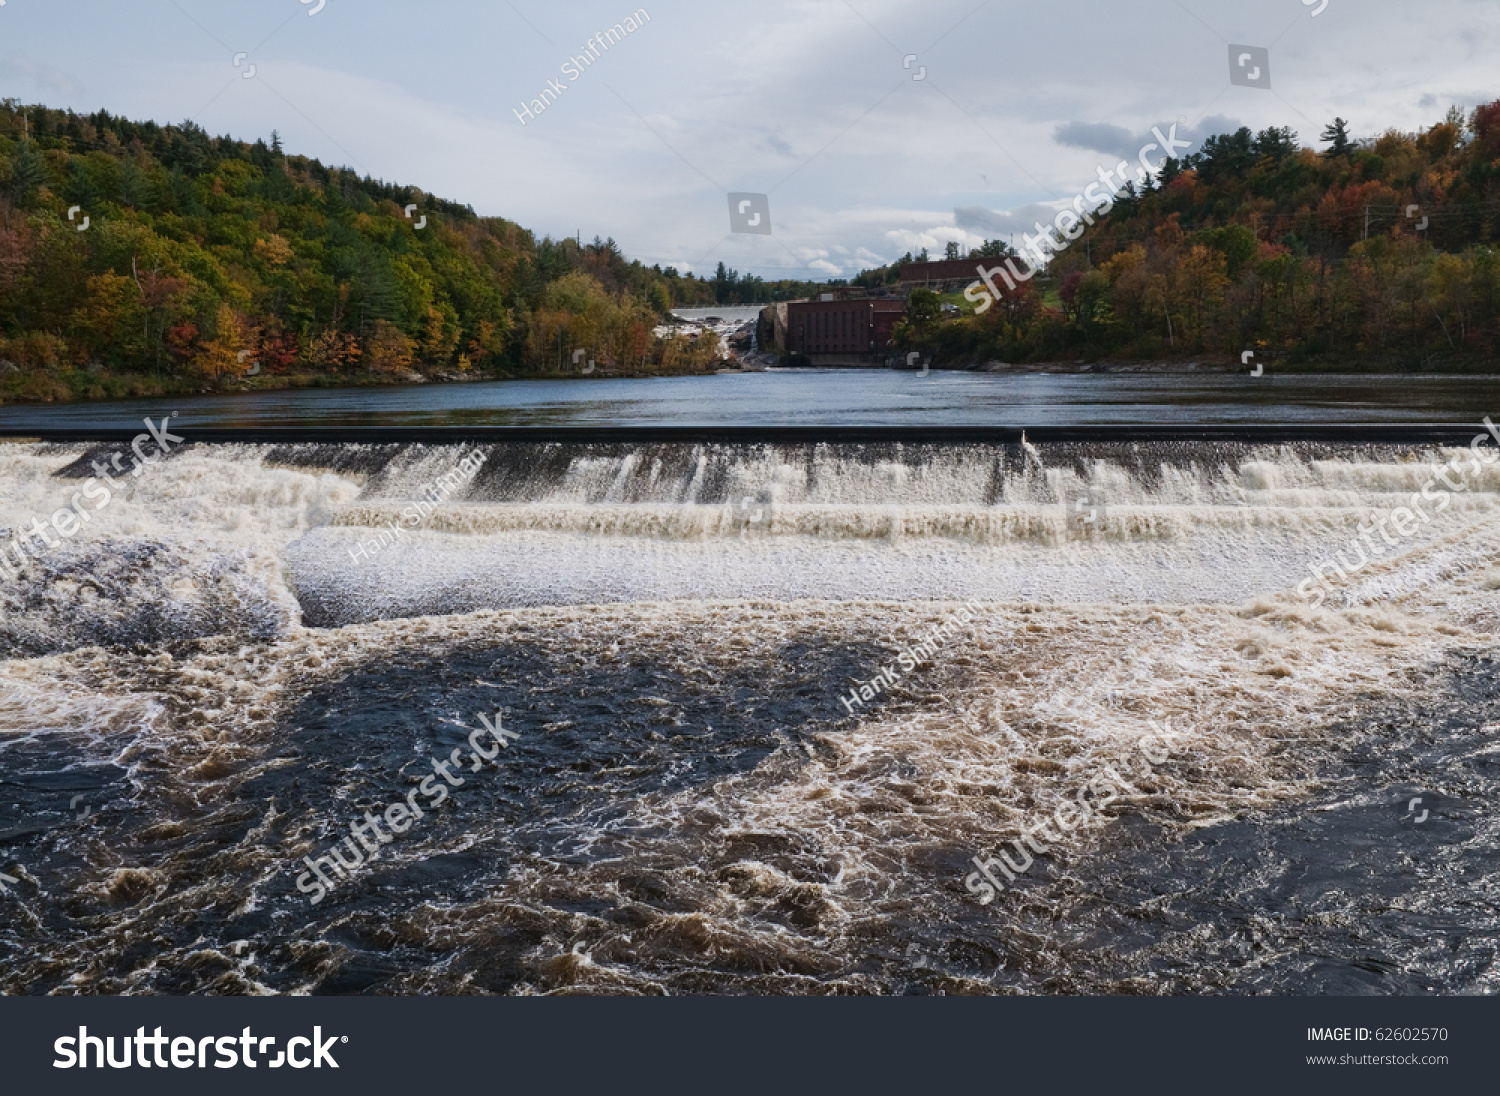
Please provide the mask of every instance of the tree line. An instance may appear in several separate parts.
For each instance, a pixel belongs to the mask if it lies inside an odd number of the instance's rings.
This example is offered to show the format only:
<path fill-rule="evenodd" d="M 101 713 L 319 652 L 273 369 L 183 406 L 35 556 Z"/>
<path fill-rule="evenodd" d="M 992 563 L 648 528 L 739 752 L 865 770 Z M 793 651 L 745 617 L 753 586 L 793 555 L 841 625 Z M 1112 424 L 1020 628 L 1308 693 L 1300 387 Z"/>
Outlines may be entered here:
<path fill-rule="evenodd" d="M 211 136 L 195 123 L 133 122 L 102 111 L 86 115 L 4 100 L 0 112 L 0 395 L 26 398 L 137 394 L 240 377 L 250 371 L 347 379 L 401 376 L 413 366 L 458 374 L 532 374 L 572 367 L 577 348 L 602 365 L 637 371 L 696 369 L 721 357 L 715 336 L 654 338 L 653 330 L 674 306 L 712 305 L 720 299 L 721 283 L 627 260 L 613 239 L 540 239 L 513 221 L 477 216 L 471 207 L 285 151 L 278 136 L 250 142 Z"/>
<path fill-rule="evenodd" d="M 901 330 L 907 347 L 931 350 L 939 361 L 1216 357 L 1228 360 L 1254 349 L 1258 358 L 1316 367 L 1448 370 L 1493 369 L 1500 343 L 1500 101 L 1465 113 L 1455 107 L 1442 121 L 1415 133 L 1391 129 L 1373 138 L 1354 140 L 1342 118 L 1322 130 L 1322 150 L 1303 147 L 1288 127 L 1209 136 L 1198 153 L 1163 163 L 1156 175 L 1124 188 L 1112 210 L 1083 231 L 1035 277 L 1020 281 L 981 315 L 946 321 L 931 308 Z"/>

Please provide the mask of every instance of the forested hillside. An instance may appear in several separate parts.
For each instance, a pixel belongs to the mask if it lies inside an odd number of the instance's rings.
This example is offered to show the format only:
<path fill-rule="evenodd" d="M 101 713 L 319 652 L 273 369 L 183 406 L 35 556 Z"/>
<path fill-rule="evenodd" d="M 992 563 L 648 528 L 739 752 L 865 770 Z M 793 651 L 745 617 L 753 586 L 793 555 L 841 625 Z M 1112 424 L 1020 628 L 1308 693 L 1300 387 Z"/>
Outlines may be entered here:
<path fill-rule="evenodd" d="M 716 338 L 653 337 L 669 308 L 804 297 L 826 287 L 806 282 L 766 282 L 723 266 L 708 280 L 628 260 L 612 240 L 538 239 L 515 222 L 476 216 L 470 207 L 289 154 L 276 138 L 251 143 L 209 135 L 192 123 L 166 126 L 5 102 L 0 113 L 0 398 L 47 399 L 213 388 L 257 372 L 256 384 L 362 383 L 427 375 L 534 375 L 569 371 L 578 347 L 611 372 L 685 372 L 709 368 L 721 354 Z M 1166 160 L 1157 177 L 1124 187 L 1110 210 L 1065 243 L 1057 234 L 1045 275 L 1018 282 L 981 315 L 953 320 L 925 301 L 898 330 L 907 347 L 933 351 L 939 362 L 1208 357 L 1228 362 L 1253 349 L 1260 360 L 1314 368 L 1492 369 L 1500 359 L 1500 102 L 1417 131 L 1355 140 L 1337 119 L 1310 149 L 1287 127 L 1214 136 L 1186 160 Z M 870 288 L 894 284 L 909 257 L 853 280 Z M 1009 249 L 997 239 L 980 250 L 998 258 Z"/>
<path fill-rule="evenodd" d="M 702 369 L 720 356 L 715 338 L 656 340 L 651 333 L 671 306 L 708 305 L 774 289 L 793 296 L 797 284 L 772 286 L 722 270 L 712 282 L 626 260 L 613 240 L 540 239 L 508 220 L 477 217 L 469 207 L 287 153 L 276 138 L 251 143 L 209 135 L 191 122 L 169 126 L 132 122 L 104 113 L 80 115 L 6 100 L 0 113 L 0 397 L 41 399 L 143 393 L 219 385 L 260 367 L 258 384 L 298 375 L 300 383 L 353 383 L 406 377 L 411 366 L 436 374 L 531 374 L 571 369 L 574 349 L 583 348 L 606 369 L 634 372 Z"/>
<path fill-rule="evenodd" d="M 1494 369 L 1500 361 L 1500 107 L 1499 101 L 1465 114 L 1458 110 L 1420 133 L 1392 131 L 1356 142 L 1341 119 L 1322 130 L 1320 150 L 1305 148 L 1289 127 L 1211 136 L 1198 154 L 1163 163 L 1158 177 L 1127 186 L 1112 209 L 1071 241 L 1051 261 L 1045 277 L 1020 281 L 981 315 L 955 321 L 927 320 L 902 328 L 909 345 L 935 350 L 940 361 L 1214 357 L 1228 362 L 1253 349 L 1260 359 L 1317 367 L 1449 370 Z"/>

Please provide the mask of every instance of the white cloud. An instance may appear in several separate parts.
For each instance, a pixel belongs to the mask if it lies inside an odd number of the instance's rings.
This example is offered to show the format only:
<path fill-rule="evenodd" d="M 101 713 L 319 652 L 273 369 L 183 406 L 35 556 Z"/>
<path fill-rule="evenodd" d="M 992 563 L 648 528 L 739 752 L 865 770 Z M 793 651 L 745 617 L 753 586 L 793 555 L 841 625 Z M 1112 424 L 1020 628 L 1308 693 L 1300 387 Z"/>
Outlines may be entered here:
<path fill-rule="evenodd" d="M 566 5 L 450 0 L 441 19 L 423 18 L 401 0 L 331 4 L 314 19 L 290 19 L 261 5 L 214 5 L 204 0 L 142 7 L 104 0 L 71 0 L 67 20 L 45 5 L 12 3 L 2 10 L 7 51 L 0 76 L 16 93 L 59 105 L 171 122 L 198 115 L 207 129 L 253 139 L 279 129 L 287 146 L 516 220 L 539 233 L 613 236 L 632 257 L 710 271 L 720 262 L 769 277 L 808 270 L 844 275 L 913 250 L 1025 231 L 1094 180 L 1096 167 L 1134 156 L 1154 125 L 1180 124 L 1195 140 L 1239 127 L 1293 126 L 1307 145 L 1336 114 L 1350 119 L 1355 135 L 1430 125 L 1455 101 L 1471 107 L 1494 98 L 1493 59 L 1500 44 L 1500 5 L 1462 0 L 1336 0 L 1315 20 L 1302 7 L 1205 0 L 1143 8 L 1085 0 L 1019 7 L 949 0 L 768 0 L 751 7 L 662 0 L 649 6 L 652 21 L 589 68 L 543 116 L 522 128 L 511 109 L 536 95 L 590 35 L 623 17 L 618 0 L 578 0 Z M 1229 85 L 1225 41 L 1271 44 L 1273 93 Z M 725 189 L 769 193 L 775 237 L 730 234 Z M 239 81 L 230 56 L 250 51 L 258 78 Z M 901 63 L 914 52 L 926 78 Z"/>
<path fill-rule="evenodd" d="M 87 93 L 86 85 L 71 74 L 49 64 L 20 53 L 11 53 L 0 58 L 0 81 L 6 85 L 8 96 L 23 92 L 46 101 L 61 99 L 70 100 Z"/>

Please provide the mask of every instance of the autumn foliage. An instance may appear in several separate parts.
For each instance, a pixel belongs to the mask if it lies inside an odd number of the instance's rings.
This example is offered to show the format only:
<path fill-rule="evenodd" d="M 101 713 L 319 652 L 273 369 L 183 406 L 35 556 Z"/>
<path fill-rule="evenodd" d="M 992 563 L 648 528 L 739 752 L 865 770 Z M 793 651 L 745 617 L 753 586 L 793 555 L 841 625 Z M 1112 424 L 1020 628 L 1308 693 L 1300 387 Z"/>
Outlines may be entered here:
<path fill-rule="evenodd" d="M 250 143 L 209 135 L 191 122 L 170 127 L 7 102 L 0 111 L 0 382 L 27 377 L 136 376 L 215 386 L 247 374 L 405 378 L 411 370 L 498 375 L 557 370 L 559 339 L 566 353 L 581 346 L 602 366 L 651 371 L 679 352 L 651 335 L 668 306 L 714 301 L 712 283 L 627 261 L 613 241 L 539 240 L 509 220 L 477 217 L 470 208 L 283 152 L 278 139 Z M 420 230 L 406 206 L 415 204 L 427 220 Z"/>
<path fill-rule="evenodd" d="M 1328 127 L 1321 152 L 1301 146 L 1288 128 L 1211 136 L 1196 155 L 1164 162 L 1157 176 L 1127 189 L 1117 204 L 1051 262 L 1046 278 L 1023 284 L 982 316 L 943 323 L 929 341 L 941 361 L 1201 357 L 1235 362 L 1244 350 L 1307 367 L 1492 370 L 1500 357 L 1500 108 L 1499 102 L 1449 117 L 1418 134 L 1393 131 L 1360 142 L 1338 139 L 1344 124 Z"/>

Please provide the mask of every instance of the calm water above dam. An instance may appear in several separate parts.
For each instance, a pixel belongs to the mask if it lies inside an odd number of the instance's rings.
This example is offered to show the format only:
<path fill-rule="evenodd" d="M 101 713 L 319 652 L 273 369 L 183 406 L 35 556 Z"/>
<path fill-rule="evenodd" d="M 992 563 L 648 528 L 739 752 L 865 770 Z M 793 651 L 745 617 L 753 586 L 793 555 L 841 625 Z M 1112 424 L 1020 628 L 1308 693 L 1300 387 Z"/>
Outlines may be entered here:
<path fill-rule="evenodd" d="M 501 382 L 360 389 L 307 390 L 0 408 L 0 430 L 127 428 L 149 414 L 178 413 L 177 427 L 201 429 L 534 426 L 1071 426 L 1155 424 L 1476 422 L 1500 407 L 1500 377 L 1324 376 L 1251 377 L 1247 374 L 997 374 L 834 369 L 700 377 Z"/>

